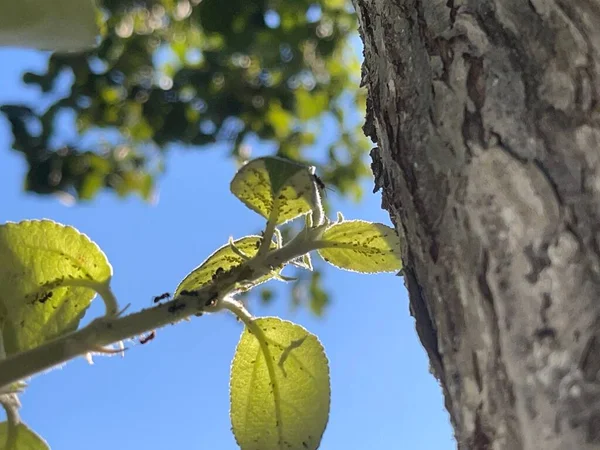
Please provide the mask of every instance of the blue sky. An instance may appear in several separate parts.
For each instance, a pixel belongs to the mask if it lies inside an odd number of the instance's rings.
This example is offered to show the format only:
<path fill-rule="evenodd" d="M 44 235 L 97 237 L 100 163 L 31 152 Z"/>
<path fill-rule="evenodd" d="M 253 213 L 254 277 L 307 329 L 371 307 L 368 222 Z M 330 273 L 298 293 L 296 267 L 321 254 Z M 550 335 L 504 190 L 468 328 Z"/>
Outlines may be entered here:
<path fill-rule="evenodd" d="M 56 450 L 136 449 L 155 450 L 170 448 L 225 450 L 238 448 L 230 431 L 228 412 L 228 380 L 230 363 L 242 326 L 226 313 L 198 318 L 159 330 L 156 339 L 147 345 L 130 345 L 125 357 L 96 357 L 94 366 L 80 358 L 58 369 L 34 377 L 22 397 L 22 419 Z M 332 385 L 332 399 L 329 423 L 320 448 L 326 450 L 380 449 L 439 450 L 456 448 L 439 386 L 428 371 L 428 361 L 415 332 L 402 279 L 389 274 L 363 276 L 326 267 L 326 287 L 334 296 L 324 318 L 316 318 L 303 308 L 292 312 L 285 288 L 270 306 L 249 305 L 254 315 L 276 315 L 301 324 L 320 338 L 329 356 Z M 26 165 L 20 155 L 10 150 L 11 137 L 6 119 L 0 120 L 0 158 L 3 175 L 0 179 L 0 222 L 47 218 L 76 227 L 97 242 L 107 255 L 114 269 L 113 288 L 121 305 L 131 303 L 130 312 L 150 306 L 152 296 L 174 289 L 180 280 L 232 235 L 236 238 L 259 231 L 262 225 L 260 217 L 243 206 L 227 189 L 236 167 L 219 149 L 204 152 L 176 149 L 168 155 L 166 175 L 159 182 L 160 201 L 152 206 L 134 197 L 122 200 L 110 194 L 101 194 L 93 203 L 68 207 L 55 200 L 23 193 L 22 186 Z M 43 70 L 48 54 L 33 51 L 0 49 L 0 104 L 15 102 L 39 105 L 40 91 L 24 87 L 19 78 L 24 70 Z M 348 219 L 357 218 L 390 224 L 388 214 L 380 209 L 380 194 L 371 194 L 371 183 L 365 185 L 365 200 L 359 205 L 339 200 L 333 193 L 335 210 L 341 210 Z M 101 302 L 96 299 L 88 312 L 85 322 L 103 312 Z M 62 131 L 67 141 L 76 134 L 67 124 Z"/>

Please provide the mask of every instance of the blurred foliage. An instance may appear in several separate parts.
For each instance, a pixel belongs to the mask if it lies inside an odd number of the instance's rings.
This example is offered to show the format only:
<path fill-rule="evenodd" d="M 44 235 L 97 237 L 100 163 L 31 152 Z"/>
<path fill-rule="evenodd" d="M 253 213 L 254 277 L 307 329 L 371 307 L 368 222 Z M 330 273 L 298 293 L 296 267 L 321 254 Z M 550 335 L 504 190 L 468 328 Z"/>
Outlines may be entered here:
<path fill-rule="evenodd" d="M 64 193 L 80 200 L 91 200 L 101 189 L 109 189 L 122 196 L 132 193 L 151 199 L 157 176 L 163 169 L 163 157 L 171 144 L 204 148 L 218 142 L 241 162 L 251 157 L 250 140 L 275 144 L 276 153 L 298 160 L 312 162 L 307 149 L 327 130 L 329 150 L 318 155 L 322 177 L 342 195 L 361 196 L 356 180 L 367 173 L 363 159 L 367 145 L 356 119 L 349 118 L 347 112 L 364 101 L 364 92 L 358 89 L 359 62 L 349 40 L 357 29 L 356 18 L 347 0 L 105 0 L 100 0 L 103 39 L 95 50 L 82 53 L 52 54 L 45 73 L 24 73 L 23 83 L 41 88 L 40 105 L 50 105 L 42 110 L 22 105 L 5 105 L 0 108 L 10 122 L 14 139 L 13 148 L 24 154 L 29 166 L 25 186 L 27 190 L 41 194 Z M 58 117 L 63 111 L 75 118 L 79 141 L 53 147 L 59 132 Z M 73 79 L 68 94 L 57 99 L 57 79 Z M 117 136 L 102 143 L 85 144 L 84 137 L 94 132 L 101 136 Z"/>
<path fill-rule="evenodd" d="M 365 92 L 359 89 L 360 65 L 350 40 L 356 33 L 358 22 L 348 0 L 99 0 L 103 37 L 97 49 L 83 53 L 53 54 L 44 73 L 24 73 L 23 82 L 42 91 L 35 108 L 25 105 L 2 105 L 0 109 L 9 120 L 14 138 L 13 149 L 23 154 L 28 164 L 25 189 L 40 194 L 59 194 L 78 200 L 91 200 L 103 189 L 122 195 L 136 194 L 147 200 L 152 199 L 157 177 L 163 172 L 165 157 L 172 144 L 197 149 L 208 149 L 217 142 L 240 163 L 252 157 L 252 142 L 271 144 L 277 154 L 319 166 L 319 176 L 339 194 L 360 198 L 359 178 L 369 173 L 364 163 L 368 143 L 359 127 L 362 119 L 355 111 L 364 110 Z M 304 274 L 290 287 L 292 305 L 306 305 L 319 316 L 328 301 L 319 270 Z M 77 135 L 76 141 L 61 145 L 61 116 L 65 113 L 76 121 Z M 267 303 L 273 294 L 267 288 L 260 294 Z M 70 87 L 64 91 L 65 80 L 70 80 Z"/>

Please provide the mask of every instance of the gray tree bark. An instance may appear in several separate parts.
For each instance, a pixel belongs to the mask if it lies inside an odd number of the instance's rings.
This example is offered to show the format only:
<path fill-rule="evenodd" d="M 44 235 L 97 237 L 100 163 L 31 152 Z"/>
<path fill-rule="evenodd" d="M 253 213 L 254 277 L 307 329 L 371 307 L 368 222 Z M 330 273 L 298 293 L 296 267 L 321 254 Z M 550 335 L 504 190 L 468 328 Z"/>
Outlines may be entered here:
<path fill-rule="evenodd" d="M 460 449 L 570 449 L 600 449 L 600 0 L 355 0 L 364 47 L 363 83 L 369 88 L 365 132 L 378 144 L 372 153 L 376 188 L 383 187 L 383 202 L 404 241 L 405 280 L 418 334 L 430 358 L 432 371 L 440 382 Z"/>

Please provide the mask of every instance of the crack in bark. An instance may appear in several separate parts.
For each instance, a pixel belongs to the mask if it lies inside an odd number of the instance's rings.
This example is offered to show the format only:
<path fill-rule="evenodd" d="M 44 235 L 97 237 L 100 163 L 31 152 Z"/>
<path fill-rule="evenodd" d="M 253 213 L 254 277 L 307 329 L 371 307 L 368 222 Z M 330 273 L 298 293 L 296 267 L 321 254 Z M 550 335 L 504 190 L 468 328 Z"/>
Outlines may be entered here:
<path fill-rule="evenodd" d="M 415 318 L 417 331 L 423 345 L 427 351 L 434 376 L 441 381 L 445 378 L 445 374 L 437 340 L 437 331 L 431 317 L 429 310 L 422 294 L 422 289 L 418 282 L 412 269 L 404 269 L 405 284 L 409 293 L 410 307 L 410 313 Z"/>

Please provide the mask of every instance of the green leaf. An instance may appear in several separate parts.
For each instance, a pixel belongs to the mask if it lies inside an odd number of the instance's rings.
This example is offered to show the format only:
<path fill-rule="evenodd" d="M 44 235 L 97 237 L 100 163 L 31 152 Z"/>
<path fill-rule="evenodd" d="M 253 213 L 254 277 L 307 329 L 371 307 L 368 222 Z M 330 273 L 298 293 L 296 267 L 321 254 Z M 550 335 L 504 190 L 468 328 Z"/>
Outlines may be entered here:
<path fill-rule="evenodd" d="M 328 110 L 328 97 L 325 92 L 321 92 L 314 94 L 303 89 L 298 89 L 296 92 L 296 109 L 298 117 L 302 120 L 309 120 L 319 116 L 319 115 Z"/>
<path fill-rule="evenodd" d="M 260 291 L 260 295 L 261 303 L 264 304 L 268 304 L 272 302 L 274 295 L 273 291 L 270 289 L 265 288 Z"/>
<path fill-rule="evenodd" d="M 227 272 L 236 267 L 240 266 L 244 261 L 243 257 L 235 253 L 230 244 L 226 244 L 217 250 L 211 255 L 199 266 L 186 276 L 176 289 L 175 296 L 180 295 L 183 290 L 190 291 L 199 289 L 209 283 L 216 277 Z M 248 236 L 234 241 L 235 247 L 244 254 L 251 258 L 256 254 L 262 240 L 261 236 Z M 253 286 L 264 282 L 273 277 L 273 275 L 267 275 L 254 282 Z M 276 244 L 272 241 L 270 248 L 276 248 Z"/>
<path fill-rule="evenodd" d="M 105 175 L 97 173 L 92 173 L 85 178 L 84 179 L 79 190 L 79 195 L 81 199 L 89 200 L 93 198 L 99 190 L 103 188 L 105 179 Z"/>
<path fill-rule="evenodd" d="M 271 317 L 257 319 L 252 322 L 258 328 L 251 334 L 248 328 L 243 332 L 232 363 L 230 384 L 232 429 L 238 444 L 242 450 L 282 450 L 286 449 L 313 450 L 318 448 L 328 420 L 330 401 L 330 387 L 328 362 L 322 346 L 316 337 L 300 326 L 280 319 Z M 259 344 L 259 339 L 264 339 L 263 345 Z"/>
<path fill-rule="evenodd" d="M 248 207 L 266 218 L 271 219 L 278 225 L 305 214 L 312 210 L 312 205 L 321 208 L 319 195 L 311 172 L 309 167 L 286 159 L 275 157 L 263 157 L 251 161 L 238 171 L 231 183 L 231 192 L 237 197 Z M 315 201 L 319 204 L 314 205 Z"/>
<path fill-rule="evenodd" d="M 382 224 L 356 220 L 336 223 L 325 231 L 322 237 L 322 247 L 317 251 L 325 261 L 341 269 L 365 273 L 390 272 L 397 272 L 402 268 L 401 255 L 401 242 L 394 229 Z"/>
<path fill-rule="evenodd" d="M 9 426 L 7 422 L 0 422 L 0 450 L 50 450 L 49 445 L 39 436 L 22 423 L 18 424 L 16 428 L 16 434 L 15 445 L 11 446 L 13 448 L 7 448 L 6 442 L 8 435 Z"/>
<path fill-rule="evenodd" d="M 294 117 L 288 112 L 282 108 L 278 102 L 273 102 L 270 107 L 266 115 L 266 119 L 272 126 L 276 136 L 281 139 L 289 135 L 291 131 L 292 123 Z"/>
<path fill-rule="evenodd" d="M 310 278 L 309 289 L 309 305 L 311 310 L 316 316 L 321 317 L 330 301 L 328 293 L 324 290 L 323 286 L 322 273 L 318 271 L 315 271 Z"/>
<path fill-rule="evenodd" d="M 0 323 L 7 355 L 33 348 L 51 339 L 75 330 L 94 296 L 94 291 L 84 287 L 64 286 L 75 279 L 108 284 L 112 274 L 112 269 L 101 249 L 85 235 L 73 228 L 47 220 L 0 224 Z"/>
<path fill-rule="evenodd" d="M 297 266 L 305 269 L 311 271 L 313 270 L 312 261 L 309 253 L 306 253 L 296 260 L 295 263 Z"/>
<path fill-rule="evenodd" d="M 324 3 L 328 9 L 336 10 L 337 9 L 343 9 L 346 4 L 346 0 L 325 0 Z"/>
<path fill-rule="evenodd" d="M 6 1 L 0 2 L 0 46 L 11 46 L 36 48 L 41 50 L 64 51 L 79 51 L 90 48 L 95 45 L 98 32 L 96 17 L 96 9 L 94 0 L 28 0 L 26 1 Z"/>

